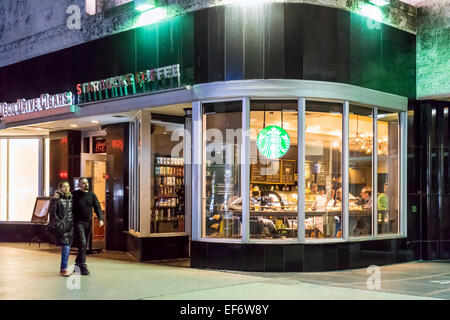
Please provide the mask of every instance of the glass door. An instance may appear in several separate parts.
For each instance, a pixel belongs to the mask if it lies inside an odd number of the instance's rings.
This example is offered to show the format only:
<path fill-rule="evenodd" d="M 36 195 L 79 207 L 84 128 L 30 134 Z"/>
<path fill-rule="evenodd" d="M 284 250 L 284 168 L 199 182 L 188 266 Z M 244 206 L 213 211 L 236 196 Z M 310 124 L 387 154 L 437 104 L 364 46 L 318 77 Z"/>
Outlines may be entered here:
<path fill-rule="evenodd" d="M 92 228 L 92 249 L 106 249 L 106 237 L 105 233 L 107 220 L 106 203 L 106 155 L 90 154 L 85 154 L 81 153 L 81 172 L 84 177 L 90 178 L 90 190 L 95 193 L 98 199 L 103 212 L 104 226 L 100 228 L 98 225 L 98 217 L 93 213 Z"/>

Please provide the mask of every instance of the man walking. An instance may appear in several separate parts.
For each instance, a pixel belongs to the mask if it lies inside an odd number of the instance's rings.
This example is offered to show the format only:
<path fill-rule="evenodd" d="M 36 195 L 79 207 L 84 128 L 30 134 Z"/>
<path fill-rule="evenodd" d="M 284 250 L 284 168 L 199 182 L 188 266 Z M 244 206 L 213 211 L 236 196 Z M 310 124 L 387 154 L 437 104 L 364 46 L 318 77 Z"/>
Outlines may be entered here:
<path fill-rule="evenodd" d="M 89 183 L 87 178 L 83 177 L 78 180 L 78 185 L 80 189 L 73 192 L 73 206 L 74 228 L 74 232 L 76 236 L 78 248 L 78 253 L 74 264 L 79 267 L 81 275 L 88 275 L 89 271 L 86 264 L 86 251 L 87 243 L 89 240 L 91 230 L 92 214 L 92 210 L 93 208 L 99 220 L 99 227 L 104 226 L 103 215 L 97 196 L 93 192 L 89 191 Z"/>

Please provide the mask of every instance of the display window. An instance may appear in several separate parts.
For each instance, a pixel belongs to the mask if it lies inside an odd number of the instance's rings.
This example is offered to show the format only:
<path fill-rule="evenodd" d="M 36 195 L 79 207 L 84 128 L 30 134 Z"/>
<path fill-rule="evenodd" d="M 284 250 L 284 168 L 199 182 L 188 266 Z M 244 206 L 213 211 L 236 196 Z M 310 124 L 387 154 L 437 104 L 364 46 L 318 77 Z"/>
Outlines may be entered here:
<path fill-rule="evenodd" d="M 280 240 L 297 238 L 298 212 L 297 156 L 298 152 L 297 115 L 297 101 L 277 101 L 264 102 L 252 101 L 250 111 L 250 202 L 249 207 L 250 213 L 249 226 L 251 239 L 269 239 Z"/>
<path fill-rule="evenodd" d="M 305 198 L 305 239 L 322 238 L 342 238 L 342 119 L 342 104 L 311 101 L 307 101 L 305 112 L 305 159 L 304 168 L 305 188 L 304 192 Z"/>
<path fill-rule="evenodd" d="M 153 163 L 153 195 L 151 223 L 150 233 L 160 233 L 185 232 L 185 199 L 184 176 L 184 165 L 183 150 L 177 151 L 176 146 L 180 143 L 172 137 L 173 132 L 179 130 L 184 131 L 184 124 L 152 120 L 151 127 L 151 156 Z"/>
<path fill-rule="evenodd" d="M 48 186 L 48 170 L 44 171 L 48 166 L 48 156 L 43 157 L 43 149 L 44 139 L 40 138 L 9 138 L 5 139 L 0 139 L 0 161 L 1 165 L 0 172 L 0 221 L 30 221 L 35 203 L 36 197 L 43 195 L 41 190 Z M 40 169 L 39 164 L 42 160 L 46 166 Z M 45 177 L 45 179 L 40 178 L 40 176 Z M 44 153 L 48 155 L 48 152 Z"/>
<path fill-rule="evenodd" d="M 354 105 L 350 105 L 349 112 L 349 211 L 349 236 L 368 236 L 372 235 L 372 231 L 373 211 L 374 207 L 373 202 L 373 152 L 374 148 L 373 141 L 374 134 L 373 129 L 373 109 Z"/>
<path fill-rule="evenodd" d="M 377 117 L 378 136 L 377 137 L 377 194 L 377 234 L 395 234 L 399 232 L 399 128 L 399 113 L 393 113 L 390 111 L 378 110 Z"/>
<path fill-rule="evenodd" d="M 241 158 L 240 148 L 242 141 L 242 101 L 230 101 L 228 102 L 208 103 L 203 105 L 203 171 L 202 231 L 203 237 L 220 238 L 241 238 L 242 210 L 241 185 Z"/>
<path fill-rule="evenodd" d="M 243 100 L 200 104 L 203 134 L 202 139 L 202 238 L 237 239 L 243 241 L 296 241 L 344 240 L 389 235 L 398 235 L 400 231 L 400 200 L 399 162 L 400 113 L 341 101 L 302 100 L 249 100 L 249 106 L 244 108 Z M 242 194 L 248 194 L 248 206 L 242 206 Z M 248 141 L 248 149 L 242 147 L 243 142 Z"/>

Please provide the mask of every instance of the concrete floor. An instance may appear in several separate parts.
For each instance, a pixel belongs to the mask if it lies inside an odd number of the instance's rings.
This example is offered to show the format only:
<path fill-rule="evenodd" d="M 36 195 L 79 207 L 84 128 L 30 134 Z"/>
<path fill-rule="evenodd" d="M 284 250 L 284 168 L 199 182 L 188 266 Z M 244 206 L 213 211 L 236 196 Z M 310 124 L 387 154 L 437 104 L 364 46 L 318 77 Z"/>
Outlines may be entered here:
<path fill-rule="evenodd" d="M 88 265 L 91 272 L 91 276 L 73 276 L 69 278 L 59 277 L 59 248 L 43 244 L 39 249 L 37 244 L 11 243 L 0 243 L 0 299 L 75 299 L 156 299 L 221 300 L 272 299 L 276 300 L 323 299 L 327 300 L 346 299 L 358 300 L 363 299 L 375 300 L 409 299 L 450 299 L 450 262 L 416 262 L 380 267 L 381 289 L 368 289 L 366 282 L 369 276 L 366 269 L 316 273 L 258 273 L 212 270 L 191 269 L 187 259 L 152 263 L 140 263 L 133 260 L 126 252 L 107 252 L 88 256 Z M 71 254 L 69 263 L 74 264 L 75 255 Z"/>

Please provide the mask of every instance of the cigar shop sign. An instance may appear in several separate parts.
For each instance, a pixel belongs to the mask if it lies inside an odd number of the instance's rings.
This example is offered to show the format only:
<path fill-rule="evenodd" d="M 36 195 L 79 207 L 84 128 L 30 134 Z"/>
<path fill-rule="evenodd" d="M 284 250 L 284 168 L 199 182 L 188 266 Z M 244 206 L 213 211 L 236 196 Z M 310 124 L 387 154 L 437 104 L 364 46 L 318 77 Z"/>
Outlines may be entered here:
<path fill-rule="evenodd" d="M 180 86 L 180 64 L 173 65 L 142 71 L 135 74 L 131 73 L 99 80 L 77 84 L 76 91 L 79 103 L 90 102 L 111 98 L 115 98 L 140 93 L 153 92 Z"/>
<path fill-rule="evenodd" d="M 0 103 L 1 121 L 5 123 L 27 120 L 51 115 L 75 112 L 75 107 L 73 101 L 73 97 L 72 92 L 61 93 L 52 95 L 46 94 L 41 94 L 40 97 L 29 99 L 19 99 L 15 102 L 11 103 L 5 103 L 7 102 Z"/>

